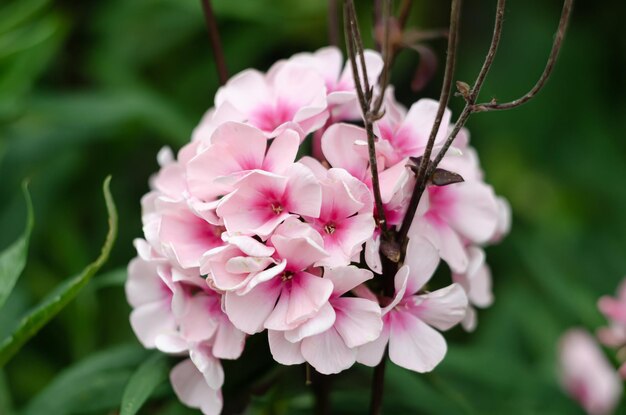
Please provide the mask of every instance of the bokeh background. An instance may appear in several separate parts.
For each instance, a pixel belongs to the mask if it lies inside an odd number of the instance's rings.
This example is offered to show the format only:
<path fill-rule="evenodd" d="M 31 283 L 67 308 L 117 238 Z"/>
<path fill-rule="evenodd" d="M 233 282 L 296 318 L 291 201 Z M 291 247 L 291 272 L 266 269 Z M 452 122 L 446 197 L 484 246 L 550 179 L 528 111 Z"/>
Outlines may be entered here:
<path fill-rule="evenodd" d="M 0 249 L 16 239 L 24 225 L 25 210 L 19 182 L 30 177 L 36 217 L 27 267 L 0 318 L 0 336 L 7 334 L 22 315 L 54 287 L 96 257 L 106 232 L 106 216 L 100 188 L 105 175 L 113 174 L 112 191 L 119 209 L 120 233 L 110 261 L 76 300 L 46 327 L 0 373 L 0 414 L 115 414 L 127 379 L 149 353 L 141 350 L 130 329 L 123 285 L 126 264 L 133 255 L 132 240 L 141 235 L 139 198 L 148 190 L 148 178 L 157 169 L 156 152 L 164 145 L 177 149 L 189 139 L 191 130 L 211 103 L 218 84 L 199 0 L 115 0 L 101 1 L 1 0 L 0 11 Z M 473 144 L 478 148 L 488 181 L 512 203 L 514 218 L 513 232 L 501 245 L 487 249 L 494 276 L 496 300 L 493 308 L 480 312 L 478 330 L 470 336 L 457 329 L 451 333 L 447 360 L 430 375 L 418 375 L 388 365 L 385 401 L 385 414 L 576 414 L 581 410 L 561 393 L 556 374 L 556 343 L 563 330 L 576 325 L 593 330 L 605 323 L 595 307 L 598 296 L 613 293 L 626 271 L 626 38 L 622 30 L 626 3 L 578 1 L 560 60 L 547 86 L 529 105 L 508 112 L 476 114 L 469 122 Z M 273 61 L 303 50 L 314 50 L 328 43 L 325 0 L 214 0 L 230 73 L 252 67 L 266 70 Z M 512 99 L 528 91 L 542 71 L 561 8 L 560 0 L 509 0 L 500 51 L 483 91 L 482 98 Z M 226 401 L 230 411 L 243 406 L 252 391 L 250 414 L 309 414 L 314 400 L 299 368 L 274 371 L 262 341 L 253 341 L 242 362 L 227 365 Z M 466 0 L 464 6 L 457 78 L 471 83 L 479 69 L 491 35 L 495 0 Z M 368 404 L 369 368 L 357 367 L 334 379 L 333 413 L 365 413 Z M 400 54 L 392 76 L 398 95 L 406 104 L 422 96 L 438 96 L 440 76 L 418 94 L 408 87 L 420 56 L 407 50 Z M 449 2 L 415 0 L 409 27 L 440 28 L 447 25 Z M 144 412 L 163 415 L 193 413 L 176 402 L 167 384 L 162 386 Z M 371 46 L 371 2 L 357 1 L 365 42 Z M 443 58 L 444 40 L 429 43 Z M 458 97 L 450 104 L 457 114 L 462 103 Z"/>

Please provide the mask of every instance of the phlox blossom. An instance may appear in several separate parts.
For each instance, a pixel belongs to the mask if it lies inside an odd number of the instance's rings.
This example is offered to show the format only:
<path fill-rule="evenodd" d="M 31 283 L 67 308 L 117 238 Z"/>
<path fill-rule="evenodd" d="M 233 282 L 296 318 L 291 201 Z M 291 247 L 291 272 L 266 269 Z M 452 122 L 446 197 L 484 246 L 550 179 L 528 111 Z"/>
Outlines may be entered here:
<path fill-rule="evenodd" d="M 464 181 L 440 187 L 428 182 L 409 230 L 405 255 L 387 259 L 383 248 L 394 240 L 403 224 L 417 180 L 414 170 L 415 157 L 423 156 L 439 103 L 423 98 L 406 109 L 395 100 L 392 87 L 385 89 L 382 118 L 373 122 L 373 137 L 361 126 L 362 116 L 350 62 L 343 62 L 339 49 L 331 47 L 277 61 L 266 73 L 250 69 L 233 76 L 217 93 L 213 104 L 192 133 L 191 140 L 176 153 L 164 148 L 157 157 L 161 169 L 150 179 L 150 190 L 141 200 L 144 239 L 136 240 L 137 257 L 129 263 L 126 293 L 132 309 L 130 323 L 142 346 L 182 358 L 170 372 L 171 387 L 182 402 L 207 414 L 220 414 L 223 405 L 222 388 L 225 376 L 221 360 L 241 358 L 248 337 L 266 331 L 271 354 L 278 363 L 288 365 L 307 363 L 321 374 L 336 374 L 358 363 L 376 366 L 388 351 L 392 363 L 420 373 L 433 370 L 444 358 L 448 347 L 442 333 L 461 322 L 467 330 L 476 327 L 476 309 L 492 304 L 491 275 L 482 247 L 500 240 L 510 229 L 511 208 L 485 183 L 476 153 L 469 145 L 467 130 L 462 132 L 451 153 L 444 158 L 440 167 L 462 176 Z M 364 51 L 368 80 L 376 97 L 383 60 L 376 51 Z M 429 282 L 442 259 L 450 267 L 452 284 L 431 291 Z M 381 203 L 376 207 L 368 140 L 373 138 Z M 446 108 L 433 151 L 437 154 L 450 128 L 451 111 Z"/>

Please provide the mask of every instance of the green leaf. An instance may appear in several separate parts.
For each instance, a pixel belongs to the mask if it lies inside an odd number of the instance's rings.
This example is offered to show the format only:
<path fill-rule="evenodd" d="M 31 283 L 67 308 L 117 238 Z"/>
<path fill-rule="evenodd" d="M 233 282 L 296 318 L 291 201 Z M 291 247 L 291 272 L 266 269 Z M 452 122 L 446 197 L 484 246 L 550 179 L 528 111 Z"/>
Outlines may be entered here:
<path fill-rule="evenodd" d="M 49 0 L 21 0 L 17 1 L 14 1 L 9 4 L 3 4 L 3 8 L 0 12 L 0 34 L 8 31 L 23 24 L 33 20 L 36 16 L 44 7 L 48 5 Z"/>
<path fill-rule="evenodd" d="M 4 415 L 12 415 L 14 412 L 12 408 L 12 403 L 10 394 L 4 372 L 0 371 L 0 413 Z"/>
<path fill-rule="evenodd" d="M 27 257 L 29 241 L 34 222 L 34 218 L 31 198 L 27 186 L 27 182 L 24 182 L 22 186 L 26 203 L 27 211 L 27 217 L 26 226 L 22 236 L 9 247 L 0 254 L 0 309 L 3 306 L 14 287 L 25 266 Z"/>
<path fill-rule="evenodd" d="M 95 279 L 92 284 L 94 289 L 99 290 L 99 289 L 108 288 L 123 287 L 127 279 L 127 271 L 126 267 L 115 269 L 104 274 Z"/>
<path fill-rule="evenodd" d="M 61 284 L 35 308 L 22 319 L 15 331 L 0 344 L 0 368 L 32 337 L 50 320 L 64 308 L 80 291 L 107 260 L 117 234 L 117 214 L 115 205 L 109 189 L 110 176 L 105 179 L 103 186 L 103 191 L 108 213 L 109 228 L 104 245 L 98 258 L 90 264 L 79 274 Z"/>
<path fill-rule="evenodd" d="M 122 400 L 120 415 L 135 415 L 150 396 L 157 386 L 158 386 L 168 378 L 168 366 L 166 356 L 157 352 L 150 356 L 138 369 L 132 376 L 126 387 Z"/>
<path fill-rule="evenodd" d="M 125 386 L 132 374 L 132 368 L 139 364 L 146 357 L 146 351 L 136 345 L 122 345 L 95 354 L 75 364 L 62 372 L 34 398 L 27 405 L 20 414 L 25 415 L 53 414 L 57 415 L 74 414 L 80 411 L 86 411 L 97 406 L 101 408 L 100 413 L 112 410 L 119 404 Z"/>

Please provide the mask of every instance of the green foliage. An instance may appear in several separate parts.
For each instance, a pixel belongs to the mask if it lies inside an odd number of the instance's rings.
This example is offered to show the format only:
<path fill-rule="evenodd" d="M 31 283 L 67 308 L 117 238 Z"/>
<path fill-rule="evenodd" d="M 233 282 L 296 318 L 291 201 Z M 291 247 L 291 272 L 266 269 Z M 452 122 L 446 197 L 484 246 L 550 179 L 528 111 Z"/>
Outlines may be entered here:
<path fill-rule="evenodd" d="M 72 300 L 97 272 L 107 260 L 114 243 L 117 233 L 117 211 L 109 189 L 110 181 L 110 176 L 105 179 L 103 186 L 103 191 L 108 214 L 109 230 L 100 254 L 96 260 L 90 264 L 79 274 L 71 278 L 58 287 L 45 299 L 22 319 L 15 331 L 0 344 L 0 367 L 4 365 L 15 353 L 49 321 L 57 314 Z"/>
<path fill-rule="evenodd" d="M 21 415 L 36 415 L 51 414 L 60 415 L 93 412 L 111 410 L 119 406 L 125 386 L 129 381 L 133 372 L 133 368 L 146 358 L 147 352 L 136 345 L 123 345 L 95 354 L 63 371 L 22 410 Z"/>
<path fill-rule="evenodd" d="M 138 368 L 129 381 L 124 392 L 121 406 L 120 415 L 135 415 L 153 392 L 157 386 L 168 379 L 168 367 L 166 357 L 161 353 L 155 352 Z"/>
<path fill-rule="evenodd" d="M 5 250 L 0 253 L 0 310 L 9 296 L 15 285 L 26 264 L 29 241 L 34 222 L 34 217 L 31 198 L 26 183 L 23 183 L 23 191 L 27 208 L 27 217 L 25 229 L 21 237 Z"/>

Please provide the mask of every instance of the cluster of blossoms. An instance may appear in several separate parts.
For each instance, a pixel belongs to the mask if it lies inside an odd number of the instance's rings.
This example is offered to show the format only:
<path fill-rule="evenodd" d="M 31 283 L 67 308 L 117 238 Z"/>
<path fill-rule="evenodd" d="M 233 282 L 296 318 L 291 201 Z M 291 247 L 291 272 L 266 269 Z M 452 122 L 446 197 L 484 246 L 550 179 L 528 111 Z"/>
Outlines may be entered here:
<path fill-rule="evenodd" d="M 166 149 L 157 157 L 162 169 L 151 179 L 152 190 L 142 200 L 145 239 L 136 240 L 138 256 L 130 264 L 126 291 L 132 308 L 131 325 L 144 346 L 187 358 L 172 369 L 170 382 L 182 402 L 207 414 L 220 413 L 222 402 L 220 389 L 224 380 L 220 359 L 236 359 L 242 354 L 247 336 L 266 331 L 271 352 L 278 364 L 291 365 L 307 362 L 321 374 L 339 373 L 356 363 L 377 366 L 388 347 L 390 359 L 397 365 L 419 372 L 431 371 L 445 356 L 447 345 L 441 333 L 461 322 L 468 331 L 476 327 L 476 309 L 492 304 L 491 277 L 482 246 L 500 239 L 509 230 L 509 207 L 483 180 L 476 153 L 468 144 L 468 133 L 463 131 L 440 166 L 463 177 L 463 182 L 442 186 L 428 185 L 409 231 L 405 257 L 395 276 L 395 294 L 386 297 L 381 289 L 381 231 L 377 225 L 366 132 L 360 125 L 361 115 L 350 64 L 343 67 L 340 50 L 328 47 L 313 53 L 299 54 L 273 65 L 266 74 L 250 69 L 235 76 L 217 92 L 214 108 L 208 111 L 186 146 L 175 157 Z M 387 90 L 384 117 L 374 123 L 381 196 L 388 226 L 394 231 L 401 227 L 416 180 L 409 159 L 423 155 L 439 104 L 422 98 L 406 111 Z M 452 284 L 431 292 L 427 285 L 442 259 L 451 268 Z M 384 64 L 377 52 L 364 52 L 370 84 L 375 84 Z M 447 110 L 434 146 L 436 152 L 448 133 L 451 115 Z M 309 147 L 312 155 L 297 158 Z"/>
<path fill-rule="evenodd" d="M 561 373 L 561 378 L 564 389 L 591 415 L 607 415 L 613 413 L 623 393 L 626 376 L 626 278 L 618 289 L 617 298 L 606 296 L 601 297 L 598 302 L 598 308 L 607 319 L 610 325 L 598 329 L 595 338 L 584 329 L 578 328 L 568 330 L 562 337 L 559 345 Z M 604 346 L 616 352 L 616 358 L 621 363 L 618 369 L 608 360 L 598 344 L 598 340 Z"/>

